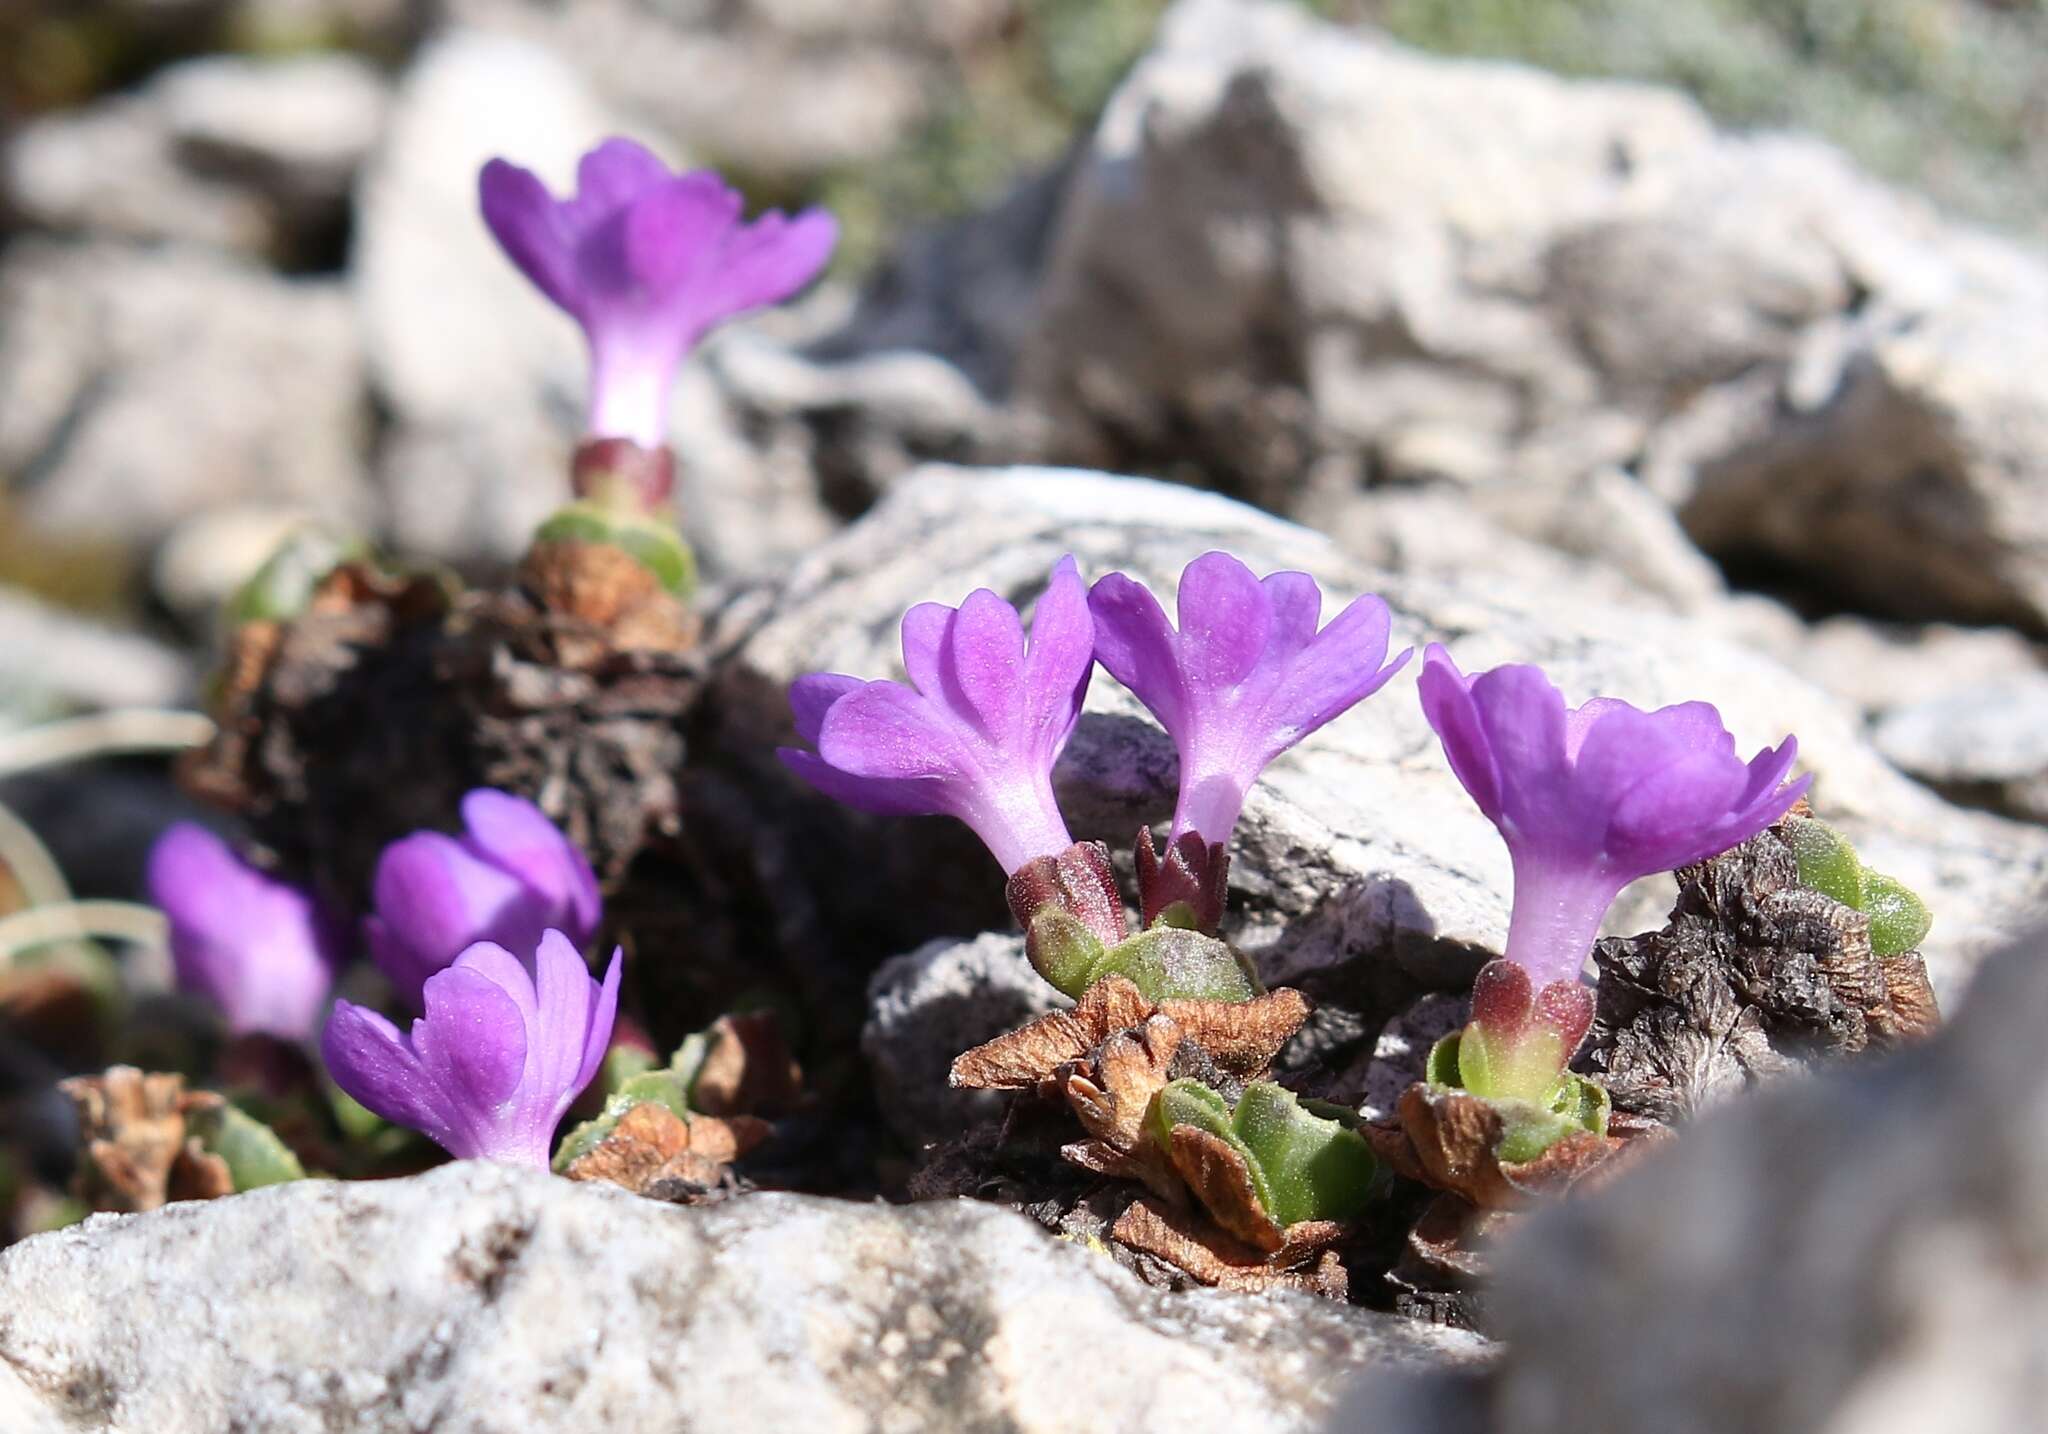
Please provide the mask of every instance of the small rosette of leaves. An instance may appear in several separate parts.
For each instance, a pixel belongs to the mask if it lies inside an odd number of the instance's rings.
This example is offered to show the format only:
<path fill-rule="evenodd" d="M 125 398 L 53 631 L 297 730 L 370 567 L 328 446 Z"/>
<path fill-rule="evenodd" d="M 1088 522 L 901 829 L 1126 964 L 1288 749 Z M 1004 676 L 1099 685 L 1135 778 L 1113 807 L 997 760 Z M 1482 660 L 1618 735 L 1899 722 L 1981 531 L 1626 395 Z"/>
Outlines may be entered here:
<path fill-rule="evenodd" d="M 1916 894 L 1894 878 L 1866 867 L 1848 840 L 1832 826 L 1811 817 L 1789 817 L 1782 826 L 1797 861 L 1801 883 L 1869 917 L 1871 953 L 1880 958 L 1895 956 L 1916 949 L 1931 928 L 1932 914 Z"/>
<path fill-rule="evenodd" d="M 1233 1109 L 1218 1091 L 1189 1078 L 1166 1084 L 1155 1097 L 1147 1118 L 1151 1137 L 1170 1154 L 1195 1193 L 1223 1227 L 1243 1238 L 1248 1215 L 1225 1181 L 1217 1178 L 1213 1141 L 1237 1159 L 1223 1162 L 1233 1178 L 1240 1164 L 1258 1213 L 1280 1230 L 1309 1221 L 1350 1222 L 1362 1214 L 1383 1188 L 1382 1166 L 1352 1123 L 1356 1118 L 1340 1108 L 1301 1102 L 1293 1093 L 1269 1082 L 1250 1082 Z M 1251 1238 L 1254 1245 L 1270 1245 L 1270 1239 Z"/>
<path fill-rule="evenodd" d="M 1592 992 L 1576 982 L 1554 982 L 1536 992 L 1525 970 L 1510 961 L 1495 960 L 1482 969 L 1474 985 L 1472 1023 L 1437 1042 L 1429 1056 L 1426 1079 L 1432 1088 L 1461 1091 L 1485 1100 L 1502 1118 L 1502 1136 L 1494 1153 L 1500 1161 L 1518 1164 L 1533 1160 L 1559 1141 L 1577 1132 L 1606 1133 L 1611 1104 L 1605 1088 L 1568 1070 L 1568 1062 L 1589 1029 L 1593 1013 Z"/>
<path fill-rule="evenodd" d="M 535 533 L 535 543 L 583 543 L 608 545 L 623 551 L 651 573 L 669 593 L 686 601 L 696 589 L 697 575 L 693 551 L 672 523 L 661 517 L 627 510 L 592 500 L 579 500 L 556 511 Z"/>

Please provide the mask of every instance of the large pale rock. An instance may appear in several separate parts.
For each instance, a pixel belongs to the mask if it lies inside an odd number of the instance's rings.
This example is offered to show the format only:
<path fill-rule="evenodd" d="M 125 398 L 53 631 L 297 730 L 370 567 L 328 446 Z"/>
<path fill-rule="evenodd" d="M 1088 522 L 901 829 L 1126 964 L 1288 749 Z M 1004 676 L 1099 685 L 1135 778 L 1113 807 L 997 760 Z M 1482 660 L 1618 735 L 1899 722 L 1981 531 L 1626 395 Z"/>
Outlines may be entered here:
<path fill-rule="evenodd" d="M 387 99 L 386 85 L 374 67 L 350 55 L 266 59 L 214 56 L 172 64 L 136 92 L 36 120 L 12 137 L 0 159 L 8 199 L 17 213 L 43 227 L 139 239 L 185 241 L 297 260 L 340 228 L 354 171 L 378 138 Z"/>
<path fill-rule="evenodd" d="M 325 280 L 285 280 L 227 256 L 189 250 L 26 240 L 9 249 L 0 271 L 0 469 L 12 486 L 12 517 L 53 541 L 111 543 L 146 550 L 190 517 L 234 503 L 364 525 L 375 509 L 363 472 L 369 434 L 361 355 L 348 301 L 339 284 Z"/>
<path fill-rule="evenodd" d="M 703 1428 L 832 1431 L 1176 1429 L 1312 1430 L 1344 1375 L 1380 1364 L 1449 1364 L 1477 1356 L 1479 1340 L 1309 1298 L 1157 1293 L 1100 1254 L 1054 1240 L 1019 1215 L 969 1202 L 900 1207 L 764 1194 L 689 1210 L 527 1171 L 467 1162 L 407 1180 L 353 1184 L 304 1182 L 131 1218 L 105 1217 L 19 1245 L 0 1257 L 0 1425 L 14 1434 L 101 1427 L 179 1434 L 442 1430 L 450 1434 L 676 1434 Z"/>
<path fill-rule="evenodd" d="M 538 173 L 559 193 L 572 190 L 576 159 L 587 147 L 622 128 L 615 117 L 562 62 L 526 45 L 457 30 L 422 51 L 400 85 L 383 143 L 361 176 L 350 278 L 376 391 L 396 425 L 382 464 L 395 541 L 407 551 L 448 559 L 509 558 L 523 550 L 535 526 L 567 497 L 567 464 L 582 409 L 583 360 L 576 326 L 537 293 L 498 250 L 477 212 L 477 172 L 493 156 L 507 156 Z"/>
<path fill-rule="evenodd" d="M 900 679 L 897 619 L 917 601 L 957 602 L 978 585 L 1028 605 L 1060 555 L 1074 553 L 1088 577 L 1122 569 L 1169 598 L 1182 566 L 1207 549 L 1228 548 L 1258 571 L 1301 568 L 1321 581 L 1327 617 L 1360 592 L 1378 591 L 1394 608 L 1396 645 L 1443 640 L 1469 671 L 1511 661 L 1541 663 L 1574 702 L 1602 693 L 1650 707 L 1699 698 L 1717 703 L 1746 753 L 1796 732 L 1820 810 L 1841 824 L 1872 863 L 1920 890 L 1936 914 L 1926 951 L 1941 987 L 1954 990 L 1988 946 L 2003 938 L 2048 885 L 2048 837 L 2030 828 L 1949 807 L 1885 763 L 1862 734 L 1860 714 L 1705 623 L 1639 606 L 1585 602 L 1474 570 L 1455 580 L 1381 574 L 1344 555 L 1331 540 L 1215 495 L 1164 483 L 1044 469 L 980 471 L 931 467 L 903 482 L 865 518 L 800 564 L 779 589 L 733 605 L 718 640 L 733 643 L 712 697 L 724 747 L 742 759 L 778 730 L 792 741 L 783 690 L 791 679 L 814 669 Z M 1511 872 L 1501 839 L 1455 781 L 1418 707 L 1412 670 L 1278 760 L 1251 794 L 1233 842 L 1232 932 L 1274 982 L 1305 981 L 1318 995 L 1376 1009 L 1419 986 L 1455 986 L 1503 943 Z M 858 837 L 814 852 L 813 891 L 843 948 L 880 927 L 918 941 L 965 919 L 962 893 L 987 893 L 977 910 L 999 917 L 1000 872 L 961 831 L 942 820 L 881 822 L 846 817 Z M 1177 764 L 1171 745 L 1123 688 L 1098 671 L 1080 724 L 1054 778 L 1074 834 L 1127 848 L 1138 826 L 1170 815 Z M 763 766 L 764 809 L 787 831 L 843 819 Z M 1651 896 L 1617 915 L 1622 930 L 1659 923 L 1668 897 Z"/>
<path fill-rule="evenodd" d="M 1521 530 L 1631 572 L 1662 540 L 1638 523 L 1583 522 L 1582 484 L 1619 469 L 1638 473 L 1708 550 L 1879 612 L 2048 625 L 2048 401 L 2034 382 L 2048 329 L 2048 263 L 2021 249 L 1944 223 L 1922 204 L 1866 178 L 1828 147 L 1796 138 L 1719 136 L 1689 100 L 1648 87 L 1562 79 L 1516 66 L 1428 56 L 1319 20 L 1298 4 L 1183 0 L 1106 111 L 1062 194 L 1035 318 L 1016 355 L 1017 400 L 1045 411 L 1059 459 L 1185 477 L 1318 522 L 1383 482 L 1523 487 Z"/>
<path fill-rule="evenodd" d="M 1880 750 L 1898 766 L 1958 800 L 1986 806 L 2037 821 L 2048 821 L 2048 672 L 2022 668 L 1972 684 L 1961 684 L 1936 697 L 1891 711 L 1875 727 L 1873 737 Z"/>
<path fill-rule="evenodd" d="M 1611 1188 L 1534 1218 L 1501 1253 L 1489 1307 L 1507 1353 L 1487 1388 L 1452 1381 L 1362 1387 L 1332 1428 L 1345 1434 L 1396 1427 L 1419 1434 L 1557 1434 L 1580 1431 L 1904 1434 L 1940 1423 L 1998 1434 L 2040 1427 L 2043 1359 L 2048 1353 L 2048 1210 L 2039 1193 L 2048 1177 L 2048 1068 L 2039 1057 L 2039 1031 L 2048 1017 L 2048 933 L 2038 933 L 1987 966 L 1953 1025 L 1926 1047 L 1876 1067 L 1782 1088 L 1716 1115 Z"/>

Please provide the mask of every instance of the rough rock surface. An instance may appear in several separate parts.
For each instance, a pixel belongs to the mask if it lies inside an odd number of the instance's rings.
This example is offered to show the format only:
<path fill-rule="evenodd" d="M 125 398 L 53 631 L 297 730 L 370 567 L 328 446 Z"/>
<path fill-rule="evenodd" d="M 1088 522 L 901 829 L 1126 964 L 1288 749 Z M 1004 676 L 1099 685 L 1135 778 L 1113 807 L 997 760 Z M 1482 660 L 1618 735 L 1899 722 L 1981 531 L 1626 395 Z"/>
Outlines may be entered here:
<path fill-rule="evenodd" d="M 957 602 L 978 585 L 1028 604 L 1061 554 L 1075 553 L 1089 578 L 1120 569 L 1169 594 L 1183 564 L 1210 548 L 1227 547 L 1259 571 L 1302 568 L 1323 583 L 1326 618 L 1358 592 L 1379 591 L 1395 610 L 1395 645 L 1441 639 L 1469 671 L 1513 660 L 1541 663 L 1574 702 L 1600 692 L 1648 707 L 1695 698 L 1716 702 L 1746 752 L 1796 732 L 1819 810 L 1848 833 L 1869 862 L 1920 891 L 1937 915 L 1926 949 L 1938 986 L 1951 990 L 2048 882 L 2048 837 L 2030 828 L 1951 808 L 1891 768 L 1862 736 L 1860 716 L 1771 661 L 1688 619 L 1639 607 L 1580 603 L 1474 570 L 1456 581 L 1379 574 L 1345 557 L 1330 540 L 1215 495 L 1157 482 L 1051 470 L 970 471 L 932 467 L 903 482 L 865 518 L 799 565 L 780 589 L 734 603 L 715 638 L 733 647 L 714 683 L 711 747 L 760 764 L 758 812 L 801 843 L 838 831 L 845 863 L 819 856 L 808 869 L 828 874 L 811 892 L 844 945 L 854 930 L 897 934 L 902 951 L 936 933 L 900 924 L 919 915 L 955 931 L 977 913 L 999 924 L 1000 874 L 977 846 L 943 820 L 879 822 L 843 814 L 761 761 L 767 733 L 793 740 L 783 693 L 789 680 L 812 669 L 899 678 L 898 618 L 917 601 Z M 1412 670 L 1277 761 L 1250 795 L 1233 843 L 1231 934 L 1260 960 L 1266 978 L 1386 1015 L 1416 989 L 1456 986 L 1504 941 L 1510 869 L 1501 839 L 1453 778 L 1415 700 Z M 1054 777 L 1072 830 L 1126 849 L 1138 825 L 1170 815 L 1177 763 L 1170 744 L 1122 687 L 1098 671 L 1080 725 Z M 1669 902 L 1667 883 L 1619 912 L 1611 932 L 1659 926 Z"/>
<path fill-rule="evenodd" d="M 0 268 L 0 471 L 8 477 L 14 515 L 48 541 L 113 543 L 144 551 L 192 515 L 238 504 L 363 524 L 373 509 L 363 476 L 368 420 L 354 319 L 342 287 L 328 280 L 284 280 L 237 259 L 201 251 L 28 239 L 10 247 Z"/>
<path fill-rule="evenodd" d="M 2042 1122 L 2048 1119 L 2048 1067 L 2040 1060 L 2038 1034 L 2048 1015 L 2048 933 L 2037 933 L 1988 965 L 1953 1025 L 1927 1046 L 1886 1063 L 1779 1089 L 1721 1113 L 1611 1188 L 1532 1219 L 1501 1252 L 1491 1311 L 1508 1350 L 1490 1387 L 1368 1385 L 1333 1426 L 1343 1431 L 1397 1427 L 1420 1434 L 1554 1434 L 1592 1429 L 1678 1434 L 1740 1429 L 1755 1434 L 1889 1434 L 1943 1424 L 2016 1434 L 2039 1427 L 2048 1315 Z M 1620 1357 L 1587 1358 L 1587 1350 L 1626 1351 Z"/>
<path fill-rule="evenodd" d="M 1008 1099 L 1004 1092 L 949 1089 L 947 1076 L 955 1056 L 1024 1024 L 1045 1012 L 1072 1004 L 1039 975 L 1026 957 L 1021 935 L 991 932 L 965 942 L 940 940 L 891 960 L 877 970 L 869 983 L 869 1015 L 861 1041 L 883 1117 L 911 1150 L 959 1136 L 982 1121 L 1000 1115 Z"/>
<path fill-rule="evenodd" d="M 322 1430 L 576 1433 L 588 1430 L 798 1429 L 831 1430 L 1314 1429 L 1342 1373 L 1383 1363 L 1439 1365 L 1476 1358 L 1481 1341 L 1385 1315 L 1292 1296 L 1160 1295 L 1099 1254 L 1053 1240 L 1022 1217 L 972 1202 L 893 1207 L 764 1194 L 688 1210 L 530 1172 L 469 1162 L 399 1182 L 294 1184 L 133 1218 L 105 1218 L 21 1244 L 0 1257 L 0 1425 L 14 1434 L 109 1426 L 165 1434 Z"/>
<path fill-rule="evenodd" d="M 1974 683 L 1959 685 L 1935 697 L 1890 711 L 1876 725 L 1872 737 L 1881 752 L 1901 768 L 1956 800 L 2037 821 L 2048 821 L 2048 671 L 2021 669 Z"/>
<path fill-rule="evenodd" d="M 2048 403 L 2030 380 L 2048 324 L 2048 264 L 2020 249 L 1951 225 L 1809 140 L 1717 135 L 1697 107 L 1668 90 L 1557 78 L 1517 66 L 1426 57 L 1281 3 L 1183 0 L 1105 113 L 1061 200 L 1035 324 L 1017 359 L 1019 398 L 1047 410 L 1061 460 L 1189 477 L 1288 513 L 1327 509 L 1385 482 L 1529 487 L 1569 518 L 1575 485 L 1610 468 L 1638 473 L 1709 551 L 1901 616 L 2048 623 Z"/>
<path fill-rule="evenodd" d="M 12 137 L 4 152 L 5 192 L 16 213 L 42 227 L 146 240 L 184 241 L 295 260 L 343 223 L 351 179 L 381 129 L 387 97 L 385 82 L 369 64 L 350 55 L 325 55 L 266 60 L 214 56 L 172 65 L 132 95 L 36 120 Z"/>

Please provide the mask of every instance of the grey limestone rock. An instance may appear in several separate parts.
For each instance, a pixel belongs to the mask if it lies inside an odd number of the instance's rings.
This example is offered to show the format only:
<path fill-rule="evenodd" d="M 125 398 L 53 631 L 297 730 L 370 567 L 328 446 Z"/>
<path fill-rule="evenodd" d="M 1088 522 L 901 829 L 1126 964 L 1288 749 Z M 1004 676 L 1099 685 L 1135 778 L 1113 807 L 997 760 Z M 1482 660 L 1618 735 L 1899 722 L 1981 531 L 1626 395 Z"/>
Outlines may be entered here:
<path fill-rule="evenodd" d="M 1898 766 L 1954 799 L 2037 821 L 2048 821 L 2048 672 L 2029 667 L 1955 686 L 1936 696 L 1891 710 L 1874 726 L 1873 739 L 1881 752 Z"/>
<path fill-rule="evenodd" d="M 369 416 L 364 398 L 362 358 L 346 293 L 332 280 L 285 280 L 231 256 L 188 249 L 28 239 L 9 248 L 0 272 L 0 459 L 17 519 L 53 542 L 122 544 L 140 555 L 193 515 L 238 502 L 360 526 L 371 520 L 375 505 L 365 479 Z"/>
<path fill-rule="evenodd" d="M 131 1218 L 101 1217 L 0 1254 L 0 1425 L 14 1434 L 109 1426 L 161 1434 L 446 1431 L 450 1434 L 580 1434 L 629 1429 L 664 1434 L 704 1428 L 839 1431 L 1176 1429 L 1313 1430 L 1343 1375 L 1379 1364 L 1457 1365 L 1483 1352 L 1478 1339 L 1300 1296 L 1164 1295 L 1143 1286 L 1105 1255 L 1053 1239 L 1019 1215 L 968 1202 L 896 1207 L 765 1193 L 689 1210 L 531 1172 L 466 1161 L 411 1179 L 369 1183 L 302 1182 Z"/>
<path fill-rule="evenodd" d="M 913 1149 L 959 1136 L 982 1121 L 1000 1115 L 1009 1099 L 1004 1092 L 949 1089 L 947 1076 L 956 1055 L 1069 1003 L 1031 967 L 1020 935 L 990 932 L 967 941 L 939 940 L 885 963 L 873 974 L 868 988 L 869 1014 L 861 1042 L 882 1113 L 894 1132 Z"/>
<path fill-rule="evenodd" d="M 2048 403 L 2030 380 L 2048 327 L 2048 263 L 2025 249 L 1943 221 L 1922 203 L 1870 179 L 1825 145 L 1792 137 L 1721 135 L 1677 93 L 1418 53 L 1282 3 L 1182 0 L 1105 112 L 1065 187 L 1039 283 L 1040 305 L 1015 357 L 1017 400 L 1045 411 L 1057 460 L 1186 478 L 1316 521 L 1387 484 L 1515 485 L 1537 491 L 1522 530 L 1636 573 L 1647 556 L 1685 602 L 1711 595 L 1712 574 L 1663 564 L 1671 543 L 1636 521 L 1585 521 L 1577 486 L 1626 471 L 1677 512 L 1692 540 L 1713 554 L 1880 613 L 2048 628 Z"/>

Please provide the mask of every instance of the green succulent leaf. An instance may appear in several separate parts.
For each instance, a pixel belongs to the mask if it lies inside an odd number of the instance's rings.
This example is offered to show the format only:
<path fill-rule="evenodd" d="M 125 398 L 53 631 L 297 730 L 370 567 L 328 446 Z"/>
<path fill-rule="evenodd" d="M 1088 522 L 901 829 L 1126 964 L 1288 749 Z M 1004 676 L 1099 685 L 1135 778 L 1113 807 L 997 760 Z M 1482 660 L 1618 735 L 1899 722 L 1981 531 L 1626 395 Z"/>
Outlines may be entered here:
<path fill-rule="evenodd" d="M 217 1106 L 197 1111 L 187 1117 L 187 1130 L 198 1137 L 203 1148 L 220 1157 L 226 1164 L 237 1192 L 305 1178 L 306 1173 L 297 1157 L 271 1129 L 232 1104 L 224 1102 Z"/>
<path fill-rule="evenodd" d="M 1078 999 L 1094 981 L 1106 955 L 1102 941 L 1071 913 L 1049 903 L 1033 914 L 1027 932 L 1027 951 L 1034 966 L 1047 981 L 1064 994 Z"/>
<path fill-rule="evenodd" d="M 1785 825 L 1798 866 L 1800 882 L 1854 909 L 1863 909 L 1863 869 L 1854 848 L 1841 833 L 1824 822 L 1808 818 L 1790 818 Z"/>
<path fill-rule="evenodd" d="M 1916 948 L 1931 928 L 1932 914 L 1918 896 L 1896 879 L 1865 867 L 1846 838 L 1825 823 L 1812 818 L 1793 818 L 1786 823 L 1802 883 L 1870 916 L 1871 951 L 1879 957 L 1894 956 Z"/>
<path fill-rule="evenodd" d="M 1166 1149 L 1174 1126 L 1192 1126 L 1224 1140 L 1244 1159 L 1262 1209 L 1282 1227 L 1308 1220 L 1345 1220 L 1357 1217 L 1379 1192 L 1382 1182 L 1380 1164 L 1354 1126 L 1355 1118 L 1321 1103 L 1306 1107 L 1294 1094 L 1268 1081 L 1249 1084 L 1233 1111 L 1220 1093 L 1189 1078 L 1163 1086 L 1147 1115 L 1151 1136 Z"/>
<path fill-rule="evenodd" d="M 227 602 L 223 613 L 231 627 L 258 620 L 288 621 L 300 615 L 319 584 L 341 563 L 371 557 L 367 544 L 358 536 L 338 534 L 315 525 L 308 525 L 291 532 Z"/>
<path fill-rule="evenodd" d="M 1866 871 L 1864 879 L 1864 909 L 1870 917 L 1870 935 L 1873 954 L 1880 957 L 1894 956 L 1916 948 L 1931 929 L 1932 915 L 1917 895 L 1895 879 L 1880 873 Z"/>
<path fill-rule="evenodd" d="M 1246 1002 L 1264 993 L 1252 964 L 1227 943 L 1189 928 L 1171 925 L 1156 925 L 1103 952 L 1087 984 L 1113 974 L 1129 978 L 1150 1001 L 1180 999 Z"/>
<path fill-rule="evenodd" d="M 1471 1055 L 1486 1049 L 1485 1042 L 1468 1039 L 1476 1028 L 1468 1027 L 1438 1040 L 1425 1063 L 1427 1083 L 1441 1089 L 1458 1090 L 1485 1100 L 1503 1118 L 1503 1136 L 1496 1153 L 1500 1160 L 1517 1163 L 1534 1159 L 1558 1140 L 1580 1130 L 1605 1135 L 1611 1111 L 1611 1099 L 1603 1085 L 1565 1069 L 1548 1088 L 1532 1097 L 1495 1090 L 1485 1082 L 1491 1070 L 1482 1064 L 1476 1068 Z"/>

